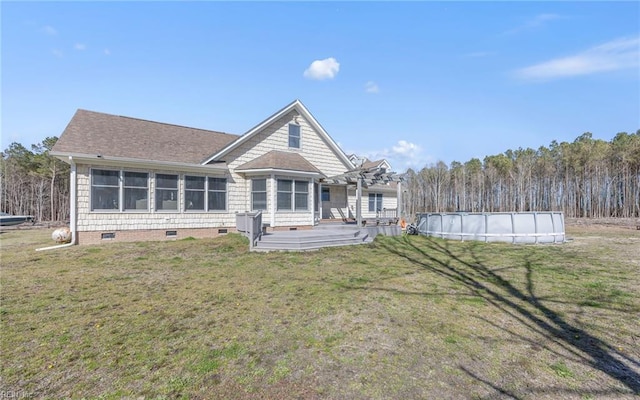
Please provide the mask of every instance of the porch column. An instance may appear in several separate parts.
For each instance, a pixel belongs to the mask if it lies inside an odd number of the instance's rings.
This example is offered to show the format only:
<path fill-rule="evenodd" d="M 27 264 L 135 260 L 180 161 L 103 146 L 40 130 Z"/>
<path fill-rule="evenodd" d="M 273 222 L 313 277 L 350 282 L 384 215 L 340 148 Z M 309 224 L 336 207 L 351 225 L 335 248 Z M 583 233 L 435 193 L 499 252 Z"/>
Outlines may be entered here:
<path fill-rule="evenodd" d="M 362 226 L 362 209 L 362 178 L 358 175 L 357 181 L 356 202 L 356 215 L 357 223 L 358 227 Z"/>
<path fill-rule="evenodd" d="M 311 207 L 309 207 L 310 212 L 311 216 L 311 226 L 315 226 L 315 210 L 316 208 L 314 191 L 315 193 L 315 178 L 311 178 L 308 187 L 308 191 L 311 195 Z"/>
<path fill-rule="evenodd" d="M 322 201 L 322 181 L 321 183 L 319 179 L 318 181 L 318 190 L 317 194 L 318 202 L 317 206 L 318 218 L 319 218 L 318 222 L 323 219 L 322 210 L 322 206 L 323 208 Z"/>
<path fill-rule="evenodd" d="M 271 220 L 270 224 L 272 228 L 275 227 L 276 223 L 275 217 L 277 204 L 276 203 L 277 199 L 276 192 L 276 182 L 275 175 L 271 174 L 270 178 L 271 182 L 270 201 L 271 199 L 270 216 L 270 220 Z"/>

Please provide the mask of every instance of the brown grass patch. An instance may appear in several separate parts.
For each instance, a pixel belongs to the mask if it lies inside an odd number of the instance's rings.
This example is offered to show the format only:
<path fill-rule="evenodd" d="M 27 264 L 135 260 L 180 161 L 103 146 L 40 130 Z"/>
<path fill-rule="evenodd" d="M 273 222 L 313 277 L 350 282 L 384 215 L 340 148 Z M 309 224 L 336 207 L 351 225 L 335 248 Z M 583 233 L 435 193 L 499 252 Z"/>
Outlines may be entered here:
<path fill-rule="evenodd" d="M 0 391 L 38 398 L 192 398 L 265 399 L 508 398 L 531 399 L 636 398 L 640 389 L 639 270 L 637 260 L 640 232 L 610 228 L 599 230 L 570 226 L 566 229 L 572 241 L 562 245 L 533 246 L 446 241 L 421 237 L 380 238 L 370 245 L 329 249 L 308 253 L 248 253 L 246 240 L 234 234 L 212 240 L 107 244 L 44 252 L 32 251 L 37 247 L 49 245 L 48 230 L 2 232 L 2 264 L 0 304 L 2 358 Z"/>

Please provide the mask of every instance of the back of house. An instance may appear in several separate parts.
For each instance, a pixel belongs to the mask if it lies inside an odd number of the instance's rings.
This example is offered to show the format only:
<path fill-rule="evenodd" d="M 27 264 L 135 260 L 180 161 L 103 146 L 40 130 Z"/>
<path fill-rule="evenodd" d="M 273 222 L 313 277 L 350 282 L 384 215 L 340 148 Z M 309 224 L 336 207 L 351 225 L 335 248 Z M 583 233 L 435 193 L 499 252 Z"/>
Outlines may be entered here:
<path fill-rule="evenodd" d="M 395 183 L 373 184 L 363 190 L 363 201 L 358 201 L 355 181 L 343 178 L 362 169 L 363 165 L 354 165 L 356 158 L 347 156 L 300 101 L 296 100 L 259 123 L 242 135 L 230 134 L 83 110 L 77 111 L 50 153 L 71 165 L 71 228 L 74 242 L 83 244 L 110 241 L 162 240 L 189 237 L 212 237 L 236 230 L 236 213 L 248 211 L 262 211 L 262 222 L 268 230 L 309 229 L 322 221 L 356 218 L 356 204 L 361 204 L 360 213 L 364 218 L 377 216 L 382 209 L 397 209 L 399 188 Z M 369 162 L 368 168 L 390 168 L 387 162 Z"/>

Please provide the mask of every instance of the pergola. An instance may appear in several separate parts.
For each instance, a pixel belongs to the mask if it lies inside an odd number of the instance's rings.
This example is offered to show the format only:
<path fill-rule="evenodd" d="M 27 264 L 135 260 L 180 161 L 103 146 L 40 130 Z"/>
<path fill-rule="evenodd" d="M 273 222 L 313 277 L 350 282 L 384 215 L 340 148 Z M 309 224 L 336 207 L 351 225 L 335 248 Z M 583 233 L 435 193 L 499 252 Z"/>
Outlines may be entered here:
<path fill-rule="evenodd" d="M 393 172 L 387 172 L 382 168 L 358 168 L 339 175 L 334 176 L 321 179 L 320 183 L 339 184 L 349 185 L 356 184 L 356 218 L 358 226 L 362 226 L 362 214 L 361 210 L 362 194 L 362 187 L 367 188 L 376 184 L 384 184 L 397 181 L 398 185 L 397 197 L 398 205 L 398 215 L 400 215 L 401 193 L 400 184 L 404 179 L 404 174 L 400 174 Z"/>

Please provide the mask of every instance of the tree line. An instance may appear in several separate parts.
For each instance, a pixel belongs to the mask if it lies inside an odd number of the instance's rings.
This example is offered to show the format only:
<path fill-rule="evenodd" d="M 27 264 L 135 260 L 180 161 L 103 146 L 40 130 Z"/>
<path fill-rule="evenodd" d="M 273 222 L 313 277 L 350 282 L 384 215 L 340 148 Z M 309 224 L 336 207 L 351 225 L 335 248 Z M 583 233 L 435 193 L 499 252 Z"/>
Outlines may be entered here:
<path fill-rule="evenodd" d="M 640 218 L 640 130 L 633 133 L 620 132 L 610 141 L 595 139 L 587 131 L 570 143 L 553 141 L 548 148 L 507 150 L 503 153 L 486 157 L 482 160 L 475 158 L 463 163 L 455 161 L 448 165 L 441 161 L 426 166 L 418 172 L 410 169 L 406 172 L 405 192 L 403 198 L 404 210 L 410 215 L 423 212 L 448 212 L 563 211 L 566 217 L 600 218 L 605 217 Z M 48 154 L 58 138 L 49 136 L 29 149 L 15 142 L 0 154 L 0 210 L 15 215 L 32 215 L 39 221 L 65 221 L 69 219 L 69 165 Z"/>
<path fill-rule="evenodd" d="M 420 171 L 408 170 L 406 176 L 404 206 L 409 215 L 424 212 L 442 212 L 465 211 L 471 212 L 542 211 L 563 211 L 569 218 L 640 217 L 640 129 L 634 133 L 620 132 L 610 141 L 596 139 L 588 132 L 583 134 L 570 143 L 553 141 L 548 148 L 543 146 L 536 150 L 530 148 L 513 150 L 508 150 L 503 153 L 485 157 L 483 161 L 475 157 L 464 163 L 455 161 L 448 165 L 441 161 L 426 166 Z"/>
<path fill-rule="evenodd" d="M 16 215 L 30 215 L 35 217 L 37 221 L 65 221 L 69 219 L 70 206 L 69 185 L 70 172 L 69 165 L 48 154 L 56 142 L 58 137 L 47 137 L 39 144 L 31 145 L 31 150 L 18 143 L 13 142 L 1 153 L 0 168 L 0 211 Z"/>

